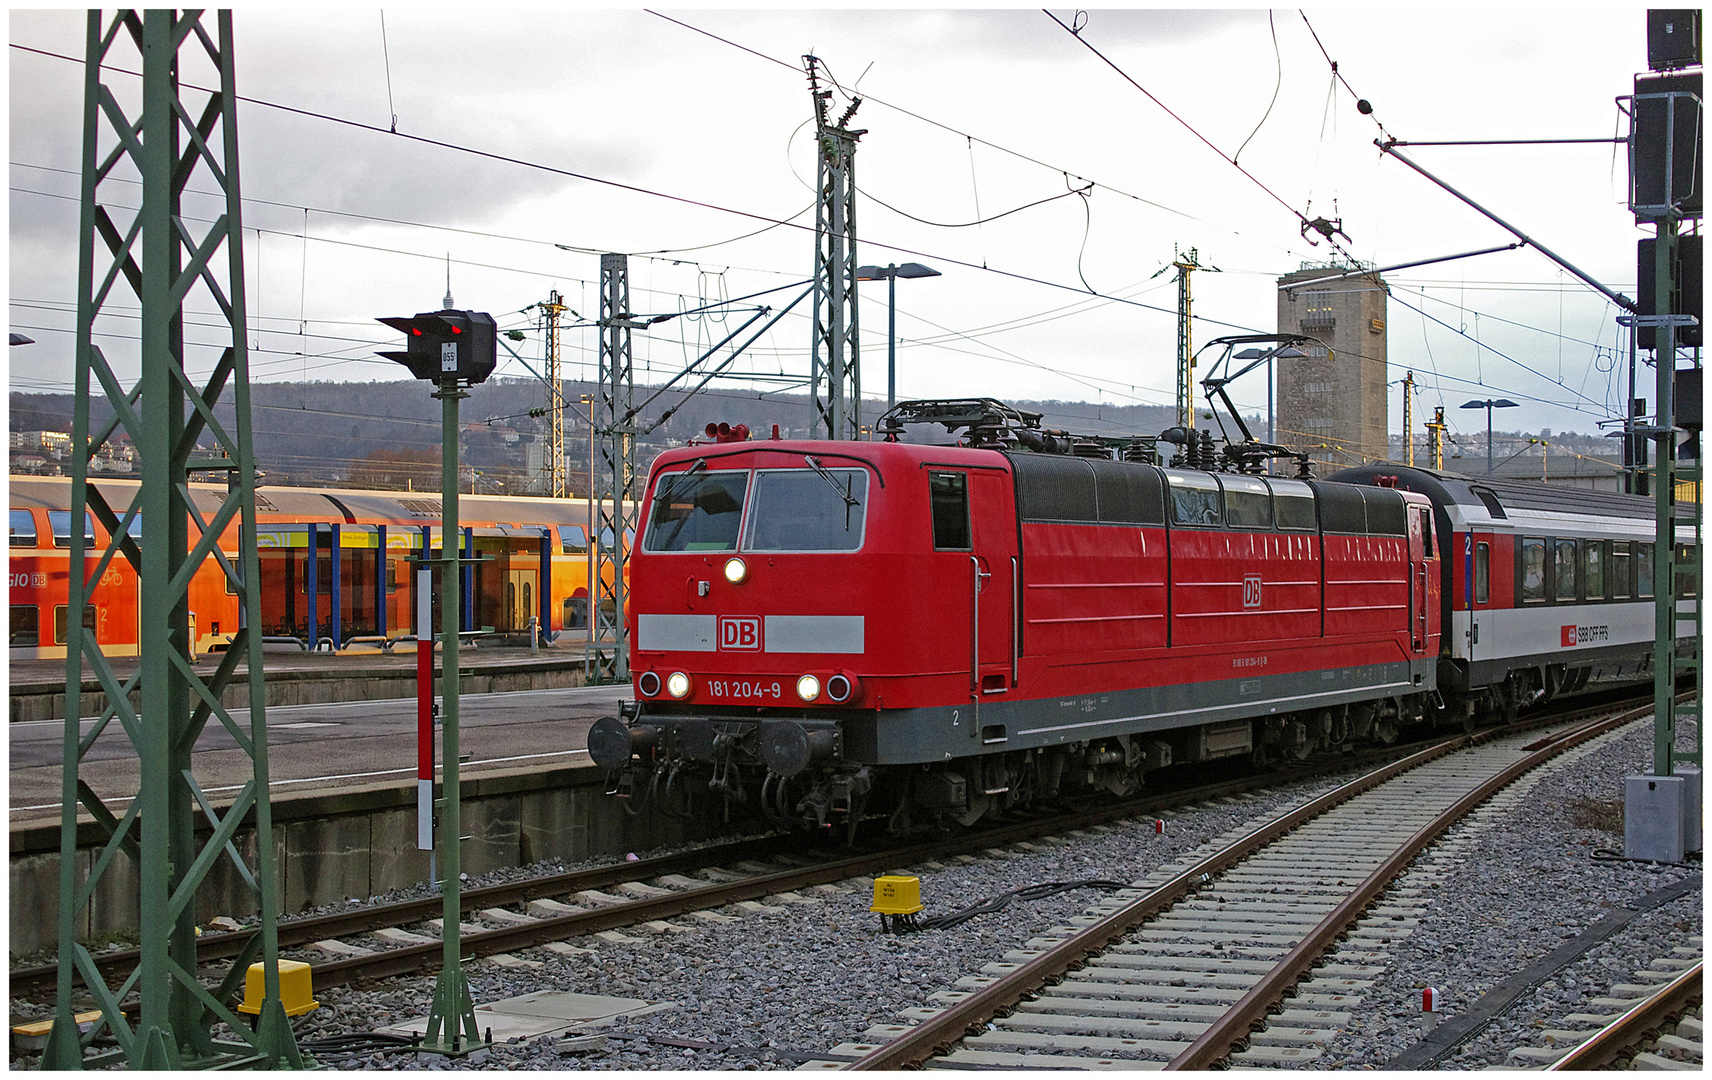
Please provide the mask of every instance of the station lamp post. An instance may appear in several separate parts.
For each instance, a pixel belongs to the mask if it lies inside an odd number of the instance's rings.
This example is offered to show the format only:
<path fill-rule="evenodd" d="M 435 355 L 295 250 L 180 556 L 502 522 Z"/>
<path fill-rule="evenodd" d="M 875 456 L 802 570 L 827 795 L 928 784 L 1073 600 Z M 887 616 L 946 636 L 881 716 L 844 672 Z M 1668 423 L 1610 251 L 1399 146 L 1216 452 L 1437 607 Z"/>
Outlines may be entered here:
<path fill-rule="evenodd" d="M 909 262 L 901 265 L 893 264 L 883 267 L 865 265 L 857 268 L 856 279 L 865 281 L 888 280 L 888 390 L 887 401 L 888 410 L 896 404 L 895 386 L 896 298 L 896 278 L 919 278 L 941 276 L 940 272 L 920 263 Z"/>
<path fill-rule="evenodd" d="M 1463 404 L 1460 408 L 1467 409 L 1485 409 L 1487 413 L 1487 475 L 1491 475 L 1493 471 L 1492 456 L 1492 409 L 1518 407 L 1518 403 L 1505 399 L 1486 399 L 1484 400 L 1472 400 Z"/>

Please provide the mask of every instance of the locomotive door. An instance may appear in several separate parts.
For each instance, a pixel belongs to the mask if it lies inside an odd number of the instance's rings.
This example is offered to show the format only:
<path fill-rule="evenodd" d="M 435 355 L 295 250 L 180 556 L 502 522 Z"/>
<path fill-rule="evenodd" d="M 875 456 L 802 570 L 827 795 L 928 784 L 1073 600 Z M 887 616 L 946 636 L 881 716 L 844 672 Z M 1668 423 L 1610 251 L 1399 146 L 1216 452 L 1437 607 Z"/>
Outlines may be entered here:
<path fill-rule="evenodd" d="M 1409 621 L 1412 652 L 1422 653 L 1426 652 L 1428 633 L 1428 582 L 1427 545 L 1431 539 L 1429 509 L 1418 507 L 1408 507 L 1409 577 Z"/>
<path fill-rule="evenodd" d="M 967 475 L 970 495 L 971 549 L 969 575 L 973 637 L 971 645 L 971 691 L 977 697 L 1007 692 L 1015 685 L 1019 642 L 1017 636 L 1018 543 L 1015 521 L 1015 499 L 1010 475 L 998 471 L 972 470 Z"/>

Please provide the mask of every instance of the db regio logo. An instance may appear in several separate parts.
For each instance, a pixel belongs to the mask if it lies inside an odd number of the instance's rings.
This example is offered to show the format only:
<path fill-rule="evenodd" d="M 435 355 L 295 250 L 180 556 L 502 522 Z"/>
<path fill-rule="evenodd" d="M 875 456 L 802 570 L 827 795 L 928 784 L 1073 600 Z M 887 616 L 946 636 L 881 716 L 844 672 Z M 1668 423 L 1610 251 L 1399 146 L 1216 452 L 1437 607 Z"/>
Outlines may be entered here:
<path fill-rule="evenodd" d="M 760 617 L 750 616 L 721 616 L 718 620 L 718 651 L 762 651 L 762 623 Z"/>
<path fill-rule="evenodd" d="M 1245 575 L 1243 580 L 1242 603 L 1243 608 L 1261 608 L 1261 576 L 1257 574 L 1251 575 Z"/>

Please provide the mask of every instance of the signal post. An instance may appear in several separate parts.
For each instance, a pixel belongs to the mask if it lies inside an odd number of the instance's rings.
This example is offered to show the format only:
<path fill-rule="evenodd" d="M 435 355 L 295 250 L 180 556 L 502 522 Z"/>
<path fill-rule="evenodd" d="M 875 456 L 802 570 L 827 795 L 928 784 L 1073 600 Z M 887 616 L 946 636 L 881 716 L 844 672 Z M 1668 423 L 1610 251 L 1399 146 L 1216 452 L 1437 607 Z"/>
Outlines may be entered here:
<path fill-rule="evenodd" d="M 437 857 L 443 885 L 443 960 L 420 1049 L 460 1057 L 486 1048 L 479 1035 L 472 999 L 461 966 L 459 707 L 460 558 L 458 554 L 459 402 L 468 396 L 467 389 L 488 379 L 496 364 L 496 323 L 486 312 L 444 310 L 410 317 L 383 318 L 378 320 L 407 334 L 407 350 L 379 354 L 405 365 L 416 378 L 436 384 L 435 398 L 442 400 L 442 512 L 440 568 L 442 615 L 442 672 L 443 772 Z M 419 635 L 419 648 L 433 646 Z M 432 748 L 423 755 L 432 762 Z"/>

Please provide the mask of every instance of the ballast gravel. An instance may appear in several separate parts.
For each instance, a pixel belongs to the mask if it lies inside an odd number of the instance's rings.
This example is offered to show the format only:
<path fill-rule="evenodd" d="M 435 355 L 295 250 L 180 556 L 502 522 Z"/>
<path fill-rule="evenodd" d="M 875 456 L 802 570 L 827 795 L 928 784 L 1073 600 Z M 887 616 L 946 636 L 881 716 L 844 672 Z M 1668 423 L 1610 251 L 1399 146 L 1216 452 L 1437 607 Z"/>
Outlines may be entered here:
<path fill-rule="evenodd" d="M 843 1043 L 862 1042 L 873 1025 L 904 1023 L 900 1010 L 934 1005 L 930 997 L 1098 902 L 1103 893 L 1088 888 L 981 916 L 949 930 L 906 934 L 882 933 L 869 890 L 854 887 L 811 904 L 782 904 L 692 933 L 626 932 L 639 943 L 575 940 L 591 954 L 567 957 L 536 948 L 517 954 L 542 966 L 520 970 L 477 961 L 465 969 L 476 1003 L 550 990 L 674 1003 L 674 1008 L 616 1019 L 594 1033 L 606 1036 L 605 1046 L 590 1048 L 551 1038 L 497 1044 L 479 1067 L 513 1069 L 794 1069 Z M 1438 987 L 1449 1017 L 1616 909 L 1701 869 L 1624 862 L 1595 855 L 1622 850 L 1621 823 L 1593 812 L 1621 805 L 1623 776 L 1651 771 L 1652 728 L 1642 723 L 1537 778 L 1510 812 L 1460 826 L 1459 866 L 1440 877 L 1415 932 L 1392 943 L 1391 961 L 1324 1053 L 1305 1067 L 1380 1068 L 1421 1037 L 1421 988 Z M 1167 818 L 1163 834 L 1139 821 L 1003 852 L 896 869 L 920 877 L 924 916 L 945 914 L 1027 884 L 1100 878 L 1133 881 L 1245 822 L 1277 814 L 1339 784 L 1345 776 L 1185 808 Z M 1702 930 L 1702 892 L 1696 889 L 1677 901 L 1637 918 L 1615 936 L 1517 1000 L 1506 1013 L 1439 1061 L 1438 1069 L 1475 1069 L 1505 1065 L 1507 1051 L 1586 1003 Z M 322 1006 L 297 1024 L 300 1040 L 367 1031 L 419 1017 L 429 1008 L 433 982 L 419 978 L 362 990 L 340 987 L 317 992 Z M 321 1065 L 341 1069 L 470 1068 L 472 1063 L 368 1050 L 318 1054 Z M 1679 723 L 1679 746 L 1693 747 L 1694 716 Z"/>

